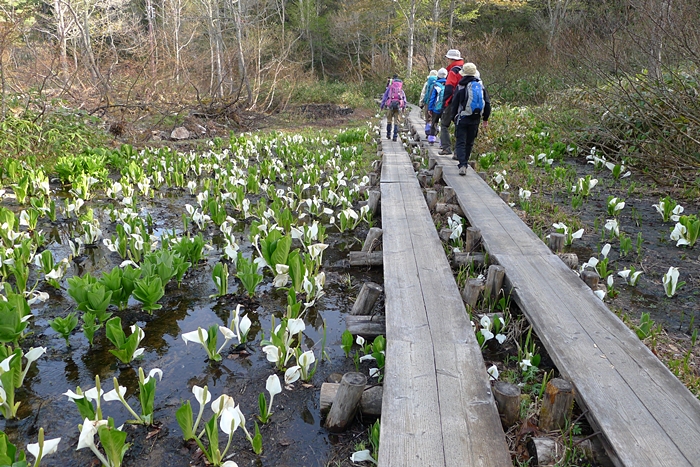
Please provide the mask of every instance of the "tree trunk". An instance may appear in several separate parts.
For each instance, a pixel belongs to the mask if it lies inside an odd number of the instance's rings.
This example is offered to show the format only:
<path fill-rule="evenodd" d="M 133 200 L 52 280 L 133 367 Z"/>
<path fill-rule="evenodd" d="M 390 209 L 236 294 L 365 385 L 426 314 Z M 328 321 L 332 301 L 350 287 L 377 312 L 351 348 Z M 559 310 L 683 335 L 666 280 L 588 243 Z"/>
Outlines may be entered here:
<path fill-rule="evenodd" d="M 431 42 L 428 61 L 431 69 L 435 69 L 435 61 L 437 45 L 437 36 L 439 20 L 440 8 L 440 0 L 434 0 L 433 4 L 432 25 L 432 33 Z"/>
<path fill-rule="evenodd" d="M 252 102 L 252 92 L 247 73 L 243 48 L 243 36 L 242 32 L 243 30 L 242 19 L 243 15 L 242 4 L 242 0 L 237 0 L 236 22 L 236 32 L 238 44 L 238 62 L 240 79 L 246 89 L 247 98 L 246 99 L 246 107 L 250 106 Z"/>
<path fill-rule="evenodd" d="M 407 60 L 407 64 L 406 79 L 410 78 L 412 74 L 413 59 L 414 51 L 415 28 L 416 16 L 417 4 L 417 0 L 411 0 L 411 8 L 408 17 L 408 43 Z"/>
<path fill-rule="evenodd" d="M 448 49 L 453 49 L 453 30 L 455 10 L 455 0 L 451 0 L 450 4 L 449 13 L 449 23 L 447 40 L 448 42 Z"/>

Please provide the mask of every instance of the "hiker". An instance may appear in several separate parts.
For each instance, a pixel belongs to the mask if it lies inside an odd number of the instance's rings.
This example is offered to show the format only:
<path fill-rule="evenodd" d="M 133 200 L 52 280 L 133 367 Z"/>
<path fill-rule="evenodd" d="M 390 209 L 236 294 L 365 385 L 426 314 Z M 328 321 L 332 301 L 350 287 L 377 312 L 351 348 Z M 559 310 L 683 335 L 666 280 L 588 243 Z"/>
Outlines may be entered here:
<path fill-rule="evenodd" d="M 429 112 L 428 107 L 431 91 L 434 84 L 437 78 L 437 70 L 431 70 L 422 89 L 419 101 L 419 107 L 421 108 L 424 120 L 429 123 L 429 118 L 428 114 Z"/>
<path fill-rule="evenodd" d="M 452 154 L 452 147 L 449 132 L 449 128 L 452 122 L 454 115 L 454 110 L 450 106 L 454 90 L 461 78 L 459 72 L 464 63 L 459 50 L 451 49 L 446 53 L 445 57 L 450 60 L 450 64 L 445 68 L 448 72 L 446 80 L 443 101 L 443 114 L 440 123 L 440 144 L 441 148 L 440 155 L 448 155 Z"/>
<path fill-rule="evenodd" d="M 483 117 L 483 126 L 487 126 L 491 111 L 490 99 L 487 91 L 480 79 L 476 66 L 472 63 L 466 63 L 460 71 L 461 77 L 453 97 L 452 104 L 454 110 L 455 132 L 455 154 L 459 163 L 459 175 L 466 175 L 468 162 L 470 157 L 475 139 L 478 135 L 479 123 Z"/>
<path fill-rule="evenodd" d="M 380 107 L 382 110 L 387 109 L 386 120 L 387 118 L 387 139 L 392 139 L 391 135 L 392 131 L 392 122 L 393 124 L 393 141 L 397 141 L 401 114 L 405 108 L 407 103 L 405 94 L 402 88 L 403 84 L 396 73 L 387 87 L 382 99 Z"/>
<path fill-rule="evenodd" d="M 431 117 L 431 126 L 427 136 L 429 144 L 432 146 L 436 140 L 436 136 L 438 132 L 438 124 L 440 121 L 443 111 L 443 98 L 446 79 L 448 73 L 445 67 L 437 71 L 437 76 L 430 93 L 428 108 L 429 113 Z"/>

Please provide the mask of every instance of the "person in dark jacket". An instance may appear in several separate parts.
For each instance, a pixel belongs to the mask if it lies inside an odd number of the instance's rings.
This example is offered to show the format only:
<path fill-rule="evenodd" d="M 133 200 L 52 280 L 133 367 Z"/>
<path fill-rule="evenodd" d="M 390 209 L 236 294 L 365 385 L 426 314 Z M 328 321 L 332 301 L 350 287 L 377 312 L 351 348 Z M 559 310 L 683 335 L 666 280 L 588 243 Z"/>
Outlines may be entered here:
<path fill-rule="evenodd" d="M 460 72 L 461 78 L 454 94 L 452 104 L 454 106 L 455 132 L 455 154 L 459 163 L 459 175 L 466 175 L 467 167 L 474 143 L 477 136 L 480 123 L 483 117 L 484 126 L 486 126 L 491 112 L 490 98 L 486 89 L 482 84 L 483 94 L 483 109 L 479 112 L 475 112 L 468 115 L 469 110 L 460 114 L 460 108 L 467 106 L 468 96 L 468 86 L 471 81 L 479 81 L 477 67 L 472 63 L 467 63 L 462 68 Z"/>
<path fill-rule="evenodd" d="M 440 123 L 440 142 L 441 150 L 439 154 L 444 155 L 448 155 L 452 154 L 451 140 L 449 133 L 449 128 L 452 122 L 454 115 L 454 111 L 450 105 L 452 100 L 454 90 L 460 80 L 459 72 L 464 63 L 459 50 L 451 49 L 446 53 L 445 57 L 450 60 L 450 64 L 446 68 L 448 72 L 445 85 L 443 101 L 443 114 Z"/>

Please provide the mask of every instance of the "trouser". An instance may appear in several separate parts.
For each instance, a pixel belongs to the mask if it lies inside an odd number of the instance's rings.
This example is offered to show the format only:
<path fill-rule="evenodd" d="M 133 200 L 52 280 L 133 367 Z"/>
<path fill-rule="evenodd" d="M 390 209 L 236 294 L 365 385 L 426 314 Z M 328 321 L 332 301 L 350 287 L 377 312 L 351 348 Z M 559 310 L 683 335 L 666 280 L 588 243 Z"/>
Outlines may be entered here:
<path fill-rule="evenodd" d="M 387 139 L 391 139 L 392 126 L 393 124 L 393 133 L 395 139 L 398 135 L 399 128 L 401 121 L 401 113 L 400 109 L 393 109 L 389 108 L 386 115 L 387 125 Z"/>
<path fill-rule="evenodd" d="M 421 111 L 423 118 L 426 122 L 429 122 L 430 120 L 428 108 L 428 105 L 424 103 L 422 108 Z"/>
<path fill-rule="evenodd" d="M 429 135 L 436 136 L 439 132 L 439 128 L 438 124 L 441 120 L 442 113 L 434 113 L 433 111 L 432 116 L 431 123 L 431 127 Z"/>
<path fill-rule="evenodd" d="M 464 123 L 455 126 L 455 154 L 459 162 L 459 167 L 467 166 L 475 140 L 478 134 L 479 125 L 479 121 L 474 122 Z"/>
<path fill-rule="evenodd" d="M 454 116 L 454 112 L 451 104 L 444 108 L 443 110 L 440 127 L 440 145 L 442 149 L 450 151 L 452 150 L 451 139 L 450 140 L 449 128 L 452 122 Z"/>

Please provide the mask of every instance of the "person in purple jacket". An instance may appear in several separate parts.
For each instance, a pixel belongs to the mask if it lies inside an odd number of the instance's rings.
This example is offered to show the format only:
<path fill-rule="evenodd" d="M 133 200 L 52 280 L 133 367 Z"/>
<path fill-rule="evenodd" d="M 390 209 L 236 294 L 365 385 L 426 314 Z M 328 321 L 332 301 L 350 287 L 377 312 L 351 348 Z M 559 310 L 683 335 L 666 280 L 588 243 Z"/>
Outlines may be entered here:
<path fill-rule="evenodd" d="M 393 141 L 397 141 L 401 115 L 405 108 L 407 103 L 405 94 L 402 88 L 403 82 L 395 74 L 387 87 L 383 96 L 380 107 L 382 110 L 387 109 L 386 119 L 387 117 L 387 139 L 391 139 L 393 125 Z"/>

